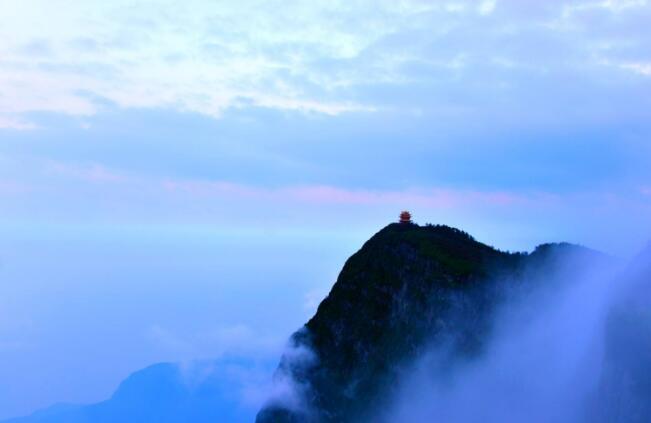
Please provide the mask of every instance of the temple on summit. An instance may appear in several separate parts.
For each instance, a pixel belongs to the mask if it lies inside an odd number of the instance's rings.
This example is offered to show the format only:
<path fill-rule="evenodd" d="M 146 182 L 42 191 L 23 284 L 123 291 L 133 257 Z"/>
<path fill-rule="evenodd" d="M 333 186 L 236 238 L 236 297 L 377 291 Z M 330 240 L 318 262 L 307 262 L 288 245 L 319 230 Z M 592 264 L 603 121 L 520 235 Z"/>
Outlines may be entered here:
<path fill-rule="evenodd" d="M 399 222 L 403 224 L 413 223 L 412 222 L 411 217 L 412 219 L 411 213 L 408 211 L 402 211 L 400 214 L 399 218 Z"/>

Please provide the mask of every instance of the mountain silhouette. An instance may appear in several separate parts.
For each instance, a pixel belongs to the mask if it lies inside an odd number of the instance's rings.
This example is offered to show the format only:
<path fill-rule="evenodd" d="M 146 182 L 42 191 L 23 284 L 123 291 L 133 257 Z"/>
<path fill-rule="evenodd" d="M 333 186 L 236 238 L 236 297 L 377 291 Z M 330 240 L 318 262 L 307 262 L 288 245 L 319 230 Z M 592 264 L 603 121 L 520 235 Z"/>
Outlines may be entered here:
<path fill-rule="evenodd" d="M 150 423 L 255 422 L 259 423 L 402 422 L 410 419 L 382 418 L 376 411 L 385 409 L 389 398 L 395 398 L 407 368 L 434 350 L 437 357 L 420 370 L 445 385 L 451 383 L 462 367 L 495 353 L 494 341 L 500 329 L 500 316 L 514 304 L 524 304 L 508 336 L 515 338 L 516 350 L 523 345 L 522 353 L 542 357 L 572 346 L 574 334 L 584 330 L 581 314 L 594 313 L 586 322 L 599 322 L 600 345 L 588 349 L 595 387 L 569 418 L 561 411 L 562 418 L 549 420 L 554 414 L 531 416 L 531 421 L 647 422 L 651 417 L 651 249 L 640 255 L 628 267 L 617 273 L 612 271 L 622 265 L 617 259 L 587 248 L 565 243 L 542 244 L 531 253 L 505 252 L 480 242 L 463 231 L 444 225 L 417 225 L 406 219 L 381 229 L 347 260 L 329 294 L 322 300 L 314 316 L 292 335 L 274 375 L 274 388 L 268 390 L 267 401 L 259 411 L 242 402 L 242 375 L 260 363 L 234 358 L 181 365 L 168 363 L 154 365 L 130 375 L 107 401 L 89 405 L 57 405 L 22 418 L 7 420 L 2 423 Z M 582 282 L 589 282 L 573 293 L 575 301 L 549 302 Z M 605 292 L 605 319 L 599 320 L 598 292 Z M 491 379 L 474 378 L 470 383 L 481 382 L 480 390 L 496 387 Z M 515 353 L 514 373 L 530 365 L 528 360 L 521 360 Z M 543 341 L 530 342 L 528 334 L 543 329 Z M 527 393 L 506 394 L 507 403 L 516 398 L 526 398 Z M 491 392 L 481 391 L 483 406 L 492 400 Z M 545 371 L 558 363 L 553 361 L 534 376 L 546 378 Z M 555 386 L 550 373 L 551 392 L 575 386 Z M 472 411 L 470 420 L 458 417 L 442 421 L 476 421 Z M 616 278 L 608 284 L 598 285 L 599 278 Z M 485 421 L 523 421 L 495 418 L 501 411 Z M 264 370 L 270 374 L 273 366 L 267 363 Z M 581 358 L 584 350 L 577 350 L 575 356 Z M 562 333 L 561 337 L 553 338 L 554 331 Z M 527 386 L 527 380 L 514 386 Z M 428 416 L 417 421 L 432 421 Z"/>
<path fill-rule="evenodd" d="M 548 244 L 540 246 L 532 254 L 503 252 L 477 241 L 466 232 L 443 225 L 420 225 L 404 222 L 391 224 L 380 231 L 346 262 L 328 296 L 321 302 L 315 315 L 291 337 L 291 352 L 282 357 L 275 379 L 290 380 L 301 401 L 289 403 L 283 398 L 272 399 L 257 415 L 257 423 L 370 421 L 369 412 L 381 407 L 396 385 L 401 369 L 421 354 L 433 343 L 446 346 L 438 362 L 440 368 L 431 370 L 442 375 L 452 370 L 457 362 L 480 356 L 492 329 L 494 312 L 510 298 L 552 283 L 555 273 L 581 273 L 580 261 L 596 260 L 609 261 L 605 255 L 583 247 L 567 244 Z M 306 351 L 298 360 L 296 351 Z"/>
<path fill-rule="evenodd" d="M 225 422 L 242 423 L 251 422 L 255 417 L 255 410 L 241 403 L 242 374 L 259 365 L 251 361 L 237 358 L 228 358 L 220 360 L 196 362 L 183 364 L 165 363 L 156 364 L 134 373 L 122 382 L 111 398 L 96 404 L 86 405 L 71 405 L 59 404 L 25 417 L 6 420 L 2 423 L 192 423 L 204 423 Z"/>

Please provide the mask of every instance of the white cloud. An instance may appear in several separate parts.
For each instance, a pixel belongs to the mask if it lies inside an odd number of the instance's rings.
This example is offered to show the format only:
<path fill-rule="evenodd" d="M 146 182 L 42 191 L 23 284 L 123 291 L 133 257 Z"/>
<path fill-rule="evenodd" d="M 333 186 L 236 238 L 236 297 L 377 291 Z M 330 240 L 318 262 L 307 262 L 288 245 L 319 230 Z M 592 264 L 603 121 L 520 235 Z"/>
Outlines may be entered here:
<path fill-rule="evenodd" d="M 109 169 L 102 165 L 95 163 L 80 165 L 77 164 L 73 165 L 61 162 L 49 162 L 46 166 L 46 171 L 62 176 L 70 177 L 71 178 L 88 182 L 108 182 L 112 183 L 119 182 L 125 182 L 130 179 L 127 175 L 114 170 Z"/>
<path fill-rule="evenodd" d="M 306 382 L 295 378 L 294 373 L 295 369 L 307 369 L 316 364 L 318 359 L 315 353 L 309 347 L 302 343 L 296 343 L 291 339 L 283 354 L 280 365 L 274 376 L 272 385 L 269 390 L 265 403 L 268 405 L 280 406 L 303 416 L 309 416 L 311 413 L 308 402 L 305 398 L 309 398 L 311 386 Z M 305 420 L 310 421 L 313 419 L 304 417 Z"/>
<path fill-rule="evenodd" d="M 279 2 L 254 0 L 224 3 L 193 0 L 181 3 L 168 0 L 111 2 L 67 0 L 65 4 L 36 0 L 8 4 L 0 17 L 0 128 L 30 129 L 29 112 L 51 112 L 88 117 L 101 111 L 100 98 L 124 108 L 165 108 L 220 117 L 227 108 L 252 106 L 331 115 L 352 112 L 371 112 L 387 108 L 403 108 L 393 96 L 369 91 L 370 87 L 398 85 L 418 103 L 423 83 L 438 84 L 446 90 L 456 90 L 456 96 L 430 96 L 430 104 L 412 105 L 422 110 L 444 110 L 460 102 L 470 102 L 484 91 L 502 87 L 501 78 L 515 78 L 485 53 L 498 50 L 505 64 L 525 75 L 544 61 L 547 68 L 561 72 L 571 65 L 581 69 L 588 80 L 592 69 L 603 73 L 602 61 L 616 62 L 619 43 L 618 29 L 626 30 L 630 12 L 649 7 L 646 0 L 550 2 L 536 5 L 504 0 L 430 2 L 421 0 Z M 597 9 L 619 16 L 607 31 L 592 25 L 578 25 L 586 11 Z M 537 44 L 541 39 L 559 44 L 546 49 L 504 49 L 504 45 Z M 591 46 L 597 42 L 612 46 L 596 55 Z M 570 47 L 574 53 L 571 63 L 560 52 Z M 647 67 L 631 67 L 639 73 L 647 74 Z M 455 58 L 464 57 L 461 68 Z M 639 33 L 634 39 L 642 40 L 645 34 Z"/>
<path fill-rule="evenodd" d="M 628 63 L 620 64 L 620 67 L 624 69 L 629 70 L 640 75 L 647 76 L 651 76 L 651 62 L 649 63 Z"/>
<path fill-rule="evenodd" d="M 600 7 L 605 8 L 614 11 L 620 11 L 631 8 L 637 8 L 646 6 L 649 2 L 646 0 L 605 0 L 596 4 Z"/>
<path fill-rule="evenodd" d="M 0 129 L 12 129 L 19 130 L 34 129 L 37 127 L 32 123 L 26 121 L 19 117 L 9 116 L 4 116 L 0 115 Z"/>
<path fill-rule="evenodd" d="M 563 9 L 562 17 L 569 20 L 573 15 L 588 11 L 599 10 L 615 13 L 623 12 L 632 9 L 636 9 L 646 7 L 648 2 L 647 0 L 604 0 L 600 1 L 581 1 L 564 4 Z"/>
<path fill-rule="evenodd" d="M 0 114 L 5 122 L 11 122 L 8 117 L 31 111 L 59 112 L 74 115 L 89 115 L 97 111 L 88 94 L 107 99 L 122 107 L 167 107 L 217 116 L 225 109 L 245 103 L 265 107 L 331 114 L 371 109 L 349 99 L 329 98 L 325 94 L 306 93 L 300 80 L 310 76 L 307 62 L 318 59 L 346 60 L 357 56 L 383 29 L 378 27 L 362 33 L 347 32 L 338 22 L 319 21 L 319 13 L 337 13 L 333 8 L 324 4 L 313 8 L 300 5 L 275 4 L 271 6 L 262 2 L 241 2 L 230 5 L 193 1 L 182 6 L 174 2 L 91 2 L 69 1 L 67 7 L 34 0 L 11 6 L 12 11 L 0 19 L 0 33 L 5 41 L 2 51 Z M 4 127 L 27 127 L 4 123 Z"/>
<path fill-rule="evenodd" d="M 497 0 L 485 0 L 480 3 L 478 10 L 480 14 L 485 15 L 489 15 L 494 11 L 497 4 Z"/>

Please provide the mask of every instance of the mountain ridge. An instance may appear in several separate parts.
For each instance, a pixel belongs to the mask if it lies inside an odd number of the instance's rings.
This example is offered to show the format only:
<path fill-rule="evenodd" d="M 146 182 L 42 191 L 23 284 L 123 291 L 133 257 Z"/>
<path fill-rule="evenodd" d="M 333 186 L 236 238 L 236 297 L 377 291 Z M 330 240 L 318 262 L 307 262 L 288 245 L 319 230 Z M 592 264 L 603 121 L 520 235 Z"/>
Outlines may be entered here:
<path fill-rule="evenodd" d="M 460 363 L 475 360 L 483 354 L 495 326 L 495 317 L 504 304 L 545 289 L 552 292 L 563 287 L 555 274 L 579 277 L 585 263 L 611 262 L 615 259 L 585 247 L 567 243 L 548 243 L 539 245 L 531 252 L 505 252 L 480 242 L 464 231 L 444 225 L 418 225 L 411 223 L 392 223 L 377 232 L 346 260 L 336 281 L 311 318 L 290 337 L 288 351 L 282 356 L 274 376 L 282 389 L 272 390 L 270 399 L 258 412 L 242 409 L 231 393 L 237 386 L 226 367 L 228 363 L 202 363 L 215 366 L 209 377 L 193 381 L 192 371 L 171 363 L 152 365 L 127 377 L 108 401 L 83 406 L 60 404 L 26 417 L 6 420 L 1 423 L 100 423 L 119 422 L 193 423 L 217 421 L 276 423 L 299 422 L 312 423 L 386 421 L 374 413 L 398 388 L 401 373 L 434 345 L 440 353 L 436 366 L 427 370 L 445 378 L 453 373 Z M 612 355 L 615 369 L 629 368 L 620 364 L 621 358 L 616 350 Z M 634 333 L 648 337 L 648 327 L 643 326 Z M 619 339 L 625 334 L 615 331 L 610 336 Z M 610 398 L 613 394 L 605 388 L 601 395 Z M 613 387 L 632 379 L 617 380 Z"/>
<path fill-rule="evenodd" d="M 380 230 L 347 260 L 330 292 L 321 303 L 313 317 L 291 337 L 291 346 L 313 351 L 314 359 L 292 362 L 292 356 L 282 357 L 278 372 L 295 380 L 304 404 L 296 410 L 273 400 L 257 415 L 257 423 L 312 421 L 317 422 L 364 421 L 365 413 L 386 395 L 384 391 L 396 381 L 399 368 L 420 354 L 432 339 L 449 344 L 453 352 L 447 360 L 450 364 L 461 356 L 472 357 L 480 352 L 486 335 L 491 329 L 490 316 L 501 301 L 494 280 L 516 281 L 519 275 L 535 266 L 548 266 L 557 255 L 592 256 L 602 254 L 584 247 L 565 243 L 540 245 L 531 253 L 508 253 L 479 242 L 465 232 L 445 225 L 417 225 L 413 223 L 393 223 Z"/>

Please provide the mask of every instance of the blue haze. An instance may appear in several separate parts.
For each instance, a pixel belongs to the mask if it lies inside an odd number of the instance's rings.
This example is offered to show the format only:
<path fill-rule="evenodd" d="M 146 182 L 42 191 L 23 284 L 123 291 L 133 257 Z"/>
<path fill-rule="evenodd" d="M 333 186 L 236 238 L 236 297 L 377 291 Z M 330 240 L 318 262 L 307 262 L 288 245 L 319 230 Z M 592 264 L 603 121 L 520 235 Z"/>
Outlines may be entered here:
<path fill-rule="evenodd" d="M 0 22 L 0 252 L 0 419 L 24 415 L 56 403 L 88 404 L 108 398 L 126 376 L 151 364 L 235 356 L 244 360 L 275 359 L 287 336 L 309 317 L 348 256 L 403 209 L 411 209 L 418 223 L 444 223 L 462 228 L 481 240 L 507 250 L 530 250 L 540 243 L 559 240 L 584 244 L 619 256 L 630 256 L 651 239 L 651 106 L 650 5 L 647 0 L 522 2 L 518 0 L 448 1 L 328 1 L 154 2 L 70 0 L 65 7 L 43 0 L 27 0 L 4 5 Z"/>

